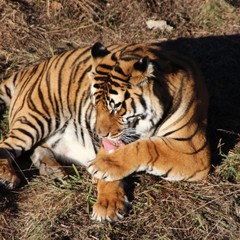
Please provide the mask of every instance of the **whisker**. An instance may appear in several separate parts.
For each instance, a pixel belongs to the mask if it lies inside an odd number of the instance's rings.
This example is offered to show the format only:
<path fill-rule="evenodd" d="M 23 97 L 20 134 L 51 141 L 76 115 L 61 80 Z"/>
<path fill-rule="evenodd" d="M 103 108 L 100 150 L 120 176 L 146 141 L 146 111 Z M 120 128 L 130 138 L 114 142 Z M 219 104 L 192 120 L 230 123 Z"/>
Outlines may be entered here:
<path fill-rule="evenodd" d="M 136 130 L 133 128 L 125 128 L 122 133 L 121 138 L 122 141 L 127 144 L 135 141 L 139 139 L 140 137 L 140 135 L 138 134 L 136 134 Z"/>

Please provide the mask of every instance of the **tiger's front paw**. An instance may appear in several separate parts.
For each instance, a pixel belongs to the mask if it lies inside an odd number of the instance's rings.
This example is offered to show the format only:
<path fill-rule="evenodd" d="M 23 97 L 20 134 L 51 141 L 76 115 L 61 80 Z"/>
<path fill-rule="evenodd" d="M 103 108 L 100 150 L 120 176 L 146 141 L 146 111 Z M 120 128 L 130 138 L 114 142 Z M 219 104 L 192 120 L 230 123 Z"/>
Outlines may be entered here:
<path fill-rule="evenodd" d="M 102 222 L 106 221 L 113 222 L 123 219 L 125 215 L 130 207 L 130 204 L 126 196 L 119 193 L 107 193 L 109 194 L 99 195 L 97 201 L 94 205 L 93 208 L 93 212 L 91 218 L 92 220 L 96 220 Z"/>
<path fill-rule="evenodd" d="M 106 181 L 114 181 L 122 179 L 128 175 L 129 175 L 128 171 L 127 170 L 123 164 L 122 165 L 120 161 L 112 160 L 109 156 L 109 154 L 105 154 L 104 156 L 98 157 L 93 161 L 92 161 L 88 167 L 88 171 L 94 178 L 103 179 Z"/>
<path fill-rule="evenodd" d="M 15 172 L 15 171 L 12 166 L 7 159 L 0 159 L 0 184 L 1 184 L 7 188 L 9 189 L 13 189 L 17 187 L 20 183 L 20 180 Z"/>

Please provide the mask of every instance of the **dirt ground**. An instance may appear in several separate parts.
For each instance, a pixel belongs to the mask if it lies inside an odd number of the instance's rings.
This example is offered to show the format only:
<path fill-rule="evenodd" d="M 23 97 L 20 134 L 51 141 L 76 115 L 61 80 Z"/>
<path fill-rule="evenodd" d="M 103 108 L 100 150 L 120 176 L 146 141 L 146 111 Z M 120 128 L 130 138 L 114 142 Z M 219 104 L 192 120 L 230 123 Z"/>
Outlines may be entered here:
<path fill-rule="evenodd" d="M 197 183 L 172 183 L 144 174 L 135 174 L 126 180 L 131 189 L 129 193 L 132 206 L 127 218 L 114 224 L 93 222 L 89 217 L 96 194 L 95 186 L 92 185 L 90 177 L 83 168 L 79 173 L 73 169 L 71 177 L 59 182 L 40 177 L 35 169 L 24 166 L 17 172 L 22 176 L 23 182 L 22 186 L 13 192 L 0 189 L 0 240 L 19 239 L 43 240 L 48 239 L 61 240 L 76 239 L 150 239 L 240 239 L 240 107 L 240 0 L 234 0 L 92 0 L 0 0 L 0 81 L 22 67 L 66 50 L 89 45 L 99 41 L 105 44 L 126 42 L 165 41 L 163 46 L 192 56 L 200 66 L 210 94 L 209 119 L 209 133 L 212 149 L 213 170 L 206 181 Z M 147 25 L 148 20 L 164 20 L 168 28 L 158 29 L 150 29 Z M 7 134 L 7 114 L 1 116 L 0 129 L 0 138 Z"/>

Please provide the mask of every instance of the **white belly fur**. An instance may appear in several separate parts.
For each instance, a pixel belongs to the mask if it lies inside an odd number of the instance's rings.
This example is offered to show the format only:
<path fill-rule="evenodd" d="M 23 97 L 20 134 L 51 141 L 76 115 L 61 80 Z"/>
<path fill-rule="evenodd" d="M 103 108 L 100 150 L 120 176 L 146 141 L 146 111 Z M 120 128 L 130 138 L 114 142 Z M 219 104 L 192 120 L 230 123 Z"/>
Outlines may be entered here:
<path fill-rule="evenodd" d="M 60 139 L 54 149 L 52 149 L 55 154 L 57 158 L 61 159 L 62 161 L 66 161 L 70 163 L 74 163 L 78 165 L 80 165 L 87 166 L 89 161 L 94 159 L 96 155 L 94 150 L 90 136 L 87 133 L 87 131 L 84 132 L 85 142 L 85 146 L 84 146 L 81 138 L 78 139 L 76 135 L 75 134 L 73 127 L 69 126 L 68 126 L 64 133 L 55 134 L 55 135 L 48 139 L 46 143 L 50 146 L 54 144 L 56 141 Z"/>

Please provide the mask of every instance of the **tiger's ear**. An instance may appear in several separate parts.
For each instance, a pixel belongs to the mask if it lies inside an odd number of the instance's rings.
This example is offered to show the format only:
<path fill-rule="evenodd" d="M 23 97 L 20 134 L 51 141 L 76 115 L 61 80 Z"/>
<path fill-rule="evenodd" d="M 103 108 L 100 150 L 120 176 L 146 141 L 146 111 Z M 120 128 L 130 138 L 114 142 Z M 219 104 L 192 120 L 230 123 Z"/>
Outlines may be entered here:
<path fill-rule="evenodd" d="M 153 74 L 153 65 L 148 57 L 143 57 L 133 65 L 134 70 L 131 75 L 132 75 L 132 80 L 131 78 L 132 84 L 139 85 L 143 84 L 144 83 L 148 82 L 149 76 L 150 78 Z"/>
<path fill-rule="evenodd" d="M 91 49 L 92 62 L 92 66 L 91 71 L 88 73 L 91 80 L 92 78 L 93 80 L 95 72 L 96 68 L 100 62 L 102 58 L 106 56 L 111 53 L 107 48 L 106 48 L 99 42 L 98 42 L 94 44 Z"/>
<path fill-rule="evenodd" d="M 98 42 L 94 44 L 91 50 L 91 54 L 94 60 L 95 59 L 104 57 L 110 53 L 110 51 L 109 51 L 99 42 Z"/>

